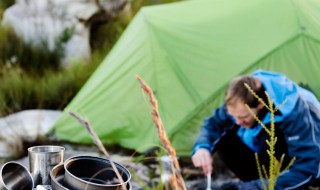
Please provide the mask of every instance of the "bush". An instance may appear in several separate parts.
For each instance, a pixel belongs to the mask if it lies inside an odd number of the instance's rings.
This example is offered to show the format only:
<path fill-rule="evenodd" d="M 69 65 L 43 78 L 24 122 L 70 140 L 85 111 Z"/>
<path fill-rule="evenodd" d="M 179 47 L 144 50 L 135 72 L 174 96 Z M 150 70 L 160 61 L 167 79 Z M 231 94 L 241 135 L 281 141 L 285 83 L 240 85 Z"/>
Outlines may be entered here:
<path fill-rule="evenodd" d="M 0 116 L 4 116 L 15 112 L 27 109 L 63 109 L 70 101 L 80 89 L 92 73 L 102 60 L 102 56 L 96 53 L 95 58 L 88 63 L 77 63 L 67 69 L 56 71 L 46 70 L 43 76 L 39 76 L 31 74 L 25 71 L 18 66 L 2 66 L 0 69 L 0 78 L 1 82 L 0 89 Z"/>
<path fill-rule="evenodd" d="M 0 30 L 0 64 L 3 65 L 11 64 L 18 65 L 23 69 L 28 72 L 37 75 L 43 75 L 46 70 L 58 70 L 60 63 L 60 57 L 63 55 L 62 48 L 57 48 L 53 51 L 50 51 L 46 43 L 44 43 L 38 46 L 33 46 L 35 45 L 25 43 L 21 38 L 17 36 L 13 30 L 9 28 L 5 28 L 1 27 Z"/>

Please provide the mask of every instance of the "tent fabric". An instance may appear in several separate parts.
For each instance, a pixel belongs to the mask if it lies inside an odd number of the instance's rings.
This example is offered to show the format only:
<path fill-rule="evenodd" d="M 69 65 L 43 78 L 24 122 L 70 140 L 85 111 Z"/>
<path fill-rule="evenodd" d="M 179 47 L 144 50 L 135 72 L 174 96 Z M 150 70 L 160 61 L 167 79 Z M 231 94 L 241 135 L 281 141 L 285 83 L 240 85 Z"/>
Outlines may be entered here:
<path fill-rule="evenodd" d="M 228 82 L 234 77 L 241 74 L 247 74 L 257 69 L 262 69 L 284 73 L 291 79 L 313 91 L 320 98 L 320 85 L 319 81 L 320 63 L 320 0 L 259 0 L 190 0 L 177 3 L 145 7 L 138 12 L 114 47 L 76 96 L 66 108 L 54 127 L 55 135 L 63 140 L 79 143 L 92 143 L 90 136 L 82 126 L 66 112 L 70 111 L 75 112 L 87 119 L 105 145 L 115 144 L 141 152 L 160 144 L 156 128 L 151 117 L 151 107 L 146 96 L 141 89 L 134 75 L 139 74 L 152 88 L 158 101 L 159 107 L 159 112 L 169 139 L 179 155 L 189 155 L 203 119 L 211 114 L 212 110 L 221 104 Z"/>

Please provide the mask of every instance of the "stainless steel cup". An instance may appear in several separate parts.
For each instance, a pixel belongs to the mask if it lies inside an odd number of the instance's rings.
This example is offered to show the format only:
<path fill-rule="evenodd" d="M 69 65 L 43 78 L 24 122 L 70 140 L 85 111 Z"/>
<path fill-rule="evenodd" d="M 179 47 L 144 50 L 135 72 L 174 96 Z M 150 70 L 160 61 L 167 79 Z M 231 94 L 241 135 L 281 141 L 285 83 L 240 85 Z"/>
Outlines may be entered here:
<path fill-rule="evenodd" d="M 11 161 L 6 163 L 1 167 L 0 174 L 0 190 L 32 190 L 34 185 L 34 181 L 33 181 L 32 177 L 27 168 L 26 168 L 22 165 L 16 162 Z"/>
<path fill-rule="evenodd" d="M 30 172 L 33 178 L 34 182 L 34 188 L 38 185 L 50 185 L 50 172 L 54 166 L 59 165 L 57 164 L 63 163 L 64 158 L 64 154 L 65 148 L 60 146 L 44 145 L 46 146 L 36 146 L 28 148 L 29 163 L 30 168 Z"/>

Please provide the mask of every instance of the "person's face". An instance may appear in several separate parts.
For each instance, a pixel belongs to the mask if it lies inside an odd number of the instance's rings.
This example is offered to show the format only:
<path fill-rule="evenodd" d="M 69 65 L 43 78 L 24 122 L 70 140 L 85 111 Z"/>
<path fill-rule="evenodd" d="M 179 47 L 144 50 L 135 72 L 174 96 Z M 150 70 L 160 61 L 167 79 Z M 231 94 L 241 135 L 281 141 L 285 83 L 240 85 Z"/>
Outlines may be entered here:
<path fill-rule="evenodd" d="M 242 126 L 246 128 L 252 128 L 256 121 L 254 118 L 254 117 L 246 107 L 244 102 L 242 101 L 238 101 L 233 105 L 227 106 L 227 110 L 229 114 L 235 118 L 236 122 L 236 124 Z M 252 112 L 257 116 L 260 110 L 263 106 L 264 105 L 260 104 L 255 108 L 251 108 Z"/>

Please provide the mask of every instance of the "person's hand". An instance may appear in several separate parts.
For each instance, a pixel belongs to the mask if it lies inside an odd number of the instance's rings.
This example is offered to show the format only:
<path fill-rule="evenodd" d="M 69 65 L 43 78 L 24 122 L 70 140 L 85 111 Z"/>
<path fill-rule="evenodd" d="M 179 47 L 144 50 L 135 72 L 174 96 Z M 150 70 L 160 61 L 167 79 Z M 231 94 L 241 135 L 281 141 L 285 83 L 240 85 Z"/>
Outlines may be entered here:
<path fill-rule="evenodd" d="M 213 170 L 212 163 L 213 162 L 211 154 L 207 149 L 201 148 L 199 149 L 198 149 L 192 157 L 192 161 L 195 167 L 197 167 L 202 168 L 204 175 L 211 174 Z"/>

